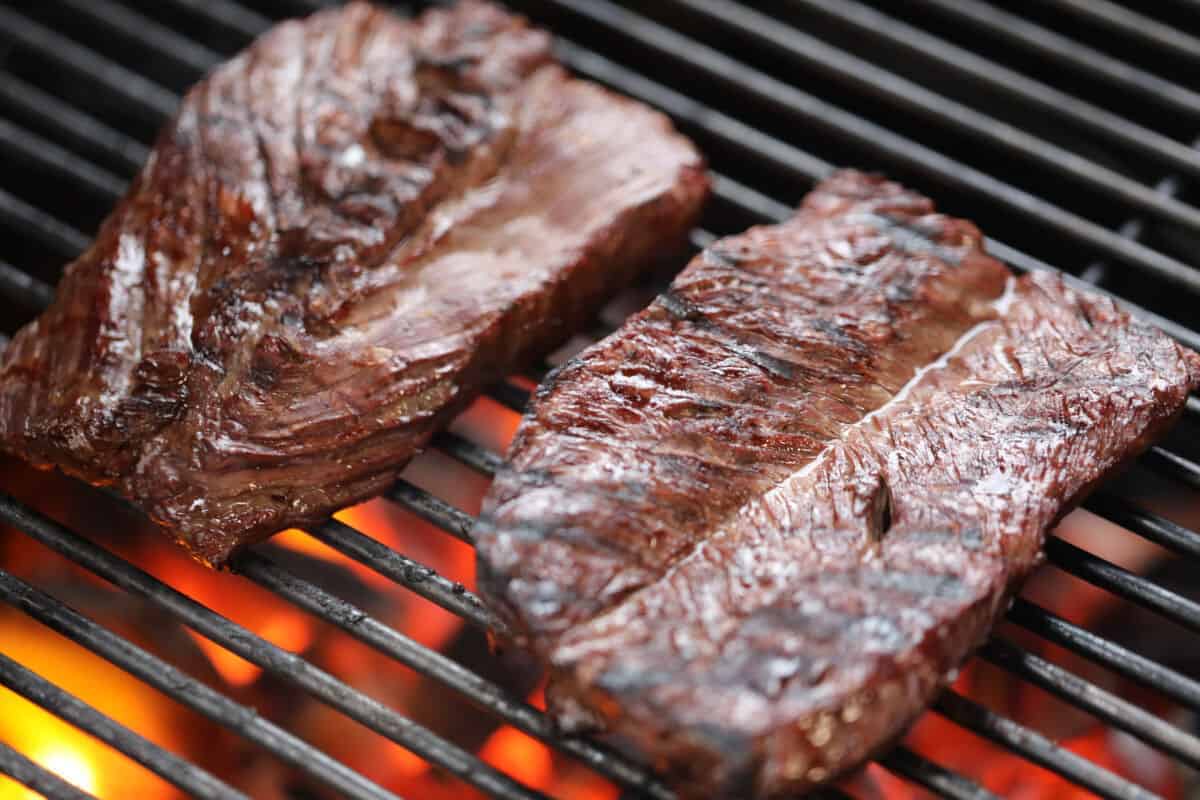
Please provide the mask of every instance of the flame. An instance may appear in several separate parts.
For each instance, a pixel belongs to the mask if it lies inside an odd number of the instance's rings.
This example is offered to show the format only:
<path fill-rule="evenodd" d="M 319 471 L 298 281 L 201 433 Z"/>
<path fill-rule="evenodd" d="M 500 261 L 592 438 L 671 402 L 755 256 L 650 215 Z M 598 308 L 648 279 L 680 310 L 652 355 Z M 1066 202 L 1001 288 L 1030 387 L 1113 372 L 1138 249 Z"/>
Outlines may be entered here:
<path fill-rule="evenodd" d="M 180 733 L 190 723 L 154 689 L 93 654 L 26 617 L 13 612 L 0 616 L 0 637 L 7 655 L 101 711 L 168 749 L 177 750 L 185 743 Z M 156 800 L 177 797 L 177 792 L 162 779 L 85 733 L 5 688 L 0 690 L 0 739 L 75 786 L 100 798 L 138 798 L 142 800 Z M 40 796 L 12 781 L 3 779 L 0 783 L 0 800 L 23 800 Z"/>

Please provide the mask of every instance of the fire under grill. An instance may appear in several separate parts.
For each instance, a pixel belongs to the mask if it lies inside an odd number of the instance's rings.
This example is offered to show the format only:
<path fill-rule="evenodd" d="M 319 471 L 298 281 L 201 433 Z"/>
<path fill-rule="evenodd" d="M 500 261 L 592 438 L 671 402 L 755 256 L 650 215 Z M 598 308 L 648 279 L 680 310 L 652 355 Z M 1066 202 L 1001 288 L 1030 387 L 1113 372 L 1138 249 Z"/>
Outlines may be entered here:
<path fill-rule="evenodd" d="M 558 34 L 560 56 L 576 72 L 663 109 L 711 156 L 715 195 L 693 244 L 783 216 L 832 163 L 879 169 L 914 186 L 991 234 L 989 250 L 1019 271 L 1063 269 L 1076 281 L 1120 296 L 1179 341 L 1200 350 L 1200 212 L 1188 188 L 1200 174 L 1200 97 L 1184 77 L 1200 75 L 1200 7 L 1192 0 L 1122 5 L 1106 0 L 1041 0 L 1023 4 L 1019 15 L 979 0 L 915 0 L 901 4 L 836 0 L 613 2 L 609 0 L 509 0 L 509 5 Z M 1054 739 L 992 695 L 955 684 L 926 717 L 955 734 L 940 747 L 916 733 L 867 771 L 892 783 L 851 783 L 826 794 L 926 791 L 952 799 L 995 796 L 949 755 L 977 736 L 1013 762 L 1035 764 L 1058 777 L 1053 785 L 1116 799 L 1195 794 L 1200 763 L 1200 663 L 1171 657 L 1200 644 L 1200 596 L 1193 575 L 1200 548 L 1198 505 L 1200 401 L 1192 397 L 1180 427 L 1121 478 L 1102 488 L 1086 505 L 1105 537 L 1050 536 L 1045 555 L 1063 590 L 1103 597 L 1108 617 L 1163 631 L 1167 647 L 1120 635 L 1121 625 L 1078 624 L 1031 589 L 1014 603 L 1004 628 L 971 663 L 1035 686 L 1140 748 L 1134 762 L 1166 764 L 1174 777 L 1167 783 Z M 163 0 L 18 2 L 0 6 L 0 302 L 8 335 L 50 301 L 61 264 L 75 256 L 146 157 L 148 143 L 187 85 L 278 19 L 312 11 L 320 0 Z M 27 486 L 0 493 L 0 517 L 10 541 L 25 536 L 121 593 L 132 609 L 151 610 L 245 660 L 264 677 L 316 701 L 451 776 L 449 785 L 515 800 L 548 796 L 515 762 L 484 758 L 477 747 L 439 733 L 325 667 L 212 609 L 189 586 L 162 579 L 62 520 L 70 515 Z M 561 736 L 527 696 L 330 589 L 276 544 L 247 551 L 231 567 L 238 577 L 469 701 L 478 714 L 522 732 L 620 788 L 588 797 L 672 797 L 654 773 L 592 739 Z M 375 782 L 258 708 L 250 696 L 198 678 L 136 643 L 83 599 L 48 590 L 0 560 L 0 600 L 222 728 L 255 755 L 274 759 L 310 782 L 284 796 L 394 798 L 404 791 Z M 259 796 L 97 710 L 12 654 L 12 641 L 0 633 L 0 684 L 128 757 L 190 796 L 212 798 Z M 465 586 L 340 516 L 299 535 L 463 619 L 476 640 L 494 621 Z M 77 773 L 8 741 L 0 724 L 0 771 L 49 798 L 90 797 Z M 419 476 L 397 482 L 383 500 L 469 545 L 472 516 L 420 484 Z M 433 457 L 486 477 L 499 466 L 499 452 L 461 430 L 436 437 Z M 490 391 L 491 402 L 520 411 L 531 383 L 514 378 Z M 1154 571 L 1119 565 L 1130 546 L 1168 554 Z M 620 321 L 611 308 L 593 330 L 598 336 Z"/>

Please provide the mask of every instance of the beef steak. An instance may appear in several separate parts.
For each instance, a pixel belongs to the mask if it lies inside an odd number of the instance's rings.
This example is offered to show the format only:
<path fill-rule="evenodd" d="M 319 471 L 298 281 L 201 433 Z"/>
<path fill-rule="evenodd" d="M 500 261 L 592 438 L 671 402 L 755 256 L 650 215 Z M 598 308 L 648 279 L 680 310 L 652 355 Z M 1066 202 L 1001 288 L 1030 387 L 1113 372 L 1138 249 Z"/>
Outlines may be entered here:
<path fill-rule="evenodd" d="M 68 267 L 51 308 L 18 333 L 0 362 L 0 443 L 10 451 L 118 490 L 159 521 L 199 557 L 218 564 L 238 547 L 289 526 L 310 523 L 383 489 L 428 437 L 488 384 L 560 341 L 604 299 L 685 235 L 707 191 L 701 158 L 660 114 L 568 75 L 552 61 L 549 37 L 494 6 L 468 0 L 409 22 L 359 2 L 277 26 L 190 91 L 137 178 L 87 251 Z"/>
<path fill-rule="evenodd" d="M 1053 275 L 1033 274 L 1017 279 L 982 250 L 981 235 L 971 223 L 936 214 L 930 200 L 883 179 L 842 171 L 817 188 L 788 222 L 718 241 L 698 256 L 655 303 L 557 372 L 537 393 L 485 504 L 477 531 L 481 587 L 522 644 L 550 665 L 554 709 L 566 725 L 595 721 L 632 743 L 689 797 L 780 797 L 811 788 L 855 766 L 901 733 L 988 632 L 1017 585 L 1037 562 L 1045 532 L 1096 483 L 1170 425 L 1200 379 L 1200 358 L 1098 296 L 1073 290 Z"/>

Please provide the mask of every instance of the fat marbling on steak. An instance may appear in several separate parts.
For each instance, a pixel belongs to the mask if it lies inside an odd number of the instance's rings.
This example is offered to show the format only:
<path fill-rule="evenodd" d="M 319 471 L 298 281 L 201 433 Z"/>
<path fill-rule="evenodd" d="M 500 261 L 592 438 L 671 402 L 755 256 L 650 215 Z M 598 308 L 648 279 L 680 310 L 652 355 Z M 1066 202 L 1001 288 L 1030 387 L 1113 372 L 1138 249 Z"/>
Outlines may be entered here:
<path fill-rule="evenodd" d="M 361 3 L 278 25 L 190 91 L 134 183 L 87 251 L 68 267 L 52 307 L 18 333 L 0 363 L 0 444 L 38 464 L 56 465 L 93 483 L 110 484 L 163 524 L 200 558 L 219 564 L 238 547 L 291 525 L 310 523 L 381 490 L 429 436 L 488 384 L 558 343 L 605 298 L 685 236 L 708 189 L 701 158 L 661 114 L 566 74 L 552 59 L 550 37 L 492 5 L 468 0 L 409 22 Z"/>
<path fill-rule="evenodd" d="M 849 769 L 898 736 L 995 622 L 1016 585 L 1036 563 L 1045 532 L 1094 484 L 1166 429 L 1200 380 L 1200 359 L 1099 296 L 1078 292 L 1046 273 L 1016 278 L 982 250 L 980 233 L 971 223 L 937 214 L 929 200 L 896 184 L 846 171 L 821 184 L 788 222 L 718 241 L 699 255 L 649 308 L 559 370 L 538 392 L 489 495 L 478 528 L 480 586 L 509 624 L 517 643 L 533 650 L 552 669 L 552 706 L 565 723 L 598 722 L 631 743 L 690 797 L 780 797 L 812 787 Z"/>

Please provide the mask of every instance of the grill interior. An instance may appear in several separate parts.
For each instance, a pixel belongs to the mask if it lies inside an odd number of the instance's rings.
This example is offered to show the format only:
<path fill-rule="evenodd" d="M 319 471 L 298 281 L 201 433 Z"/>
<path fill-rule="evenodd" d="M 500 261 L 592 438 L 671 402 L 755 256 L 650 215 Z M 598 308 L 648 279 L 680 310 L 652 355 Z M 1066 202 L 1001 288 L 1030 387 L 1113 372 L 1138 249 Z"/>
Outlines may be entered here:
<path fill-rule="evenodd" d="M 913 0 L 902 4 L 848 0 L 674 0 L 651 4 L 605 0 L 510 0 L 509 5 L 558 34 L 562 60 L 579 73 L 666 110 L 711 159 L 716 192 L 693 243 L 781 217 L 836 163 L 883 171 L 933 197 L 945 211 L 970 218 L 991 235 L 989 250 L 1017 270 L 1062 270 L 1075 281 L 1124 298 L 1145 318 L 1199 350 L 1200 214 L 1192 186 L 1199 175 L 1200 96 L 1183 78 L 1200 74 L 1200 6 L 1191 0 L 1125 5 L 1099 0 L 1036 0 L 1014 12 L 977 0 Z M 9 335 L 49 301 L 61 267 L 78 253 L 143 161 L 154 134 L 188 85 L 279 18 L 312 11 L 318 0 L 163 0 L 19 2 L 0 7 L 0 227 L 0 302 Z M 0 494 L 0 521 L 128 593 L 491 797 L 528 799 L 545 795 L 301 657 L 272 644 L 56 520 L 53 510 Z M 630 797 L 672 797 L 653 773 L 595 740 L 558 736 L 543 713 L 488 678 L 419 643 L 287 566 L 267 547 L 238 558 L 233 571 L 385 655 L 453 689 L 486 713 L 546 743 L 612 780 Z M 342 797 L 386 798 L 394 795 L 247 705 L 176 668 L 25 579 L 0 569 L 0 599 L 111 662 Z M 1200 489 L 1200 401 L 1193 397 L 1176 431 L 1088 501 L 1088 509 L 1171 552 L 1185 566 L 1200 556 L 1200 535 L 1155 501 L 1184 509 Z M 996 637 L 980 656 L 1191 768 L 1200 768 L 1200 737 L 1006 638 Z M 216 776 L 100 713 L 4 653 L 0 640 L 0 683 L 132 758 L 192 796 L 245 797 Z M 951 689 L 932 711 L 1101 797 L 1153 798 L 1148 789 Z M 1007 620 L 1192 712 L 1200 712 L 1200 681 L 1020 597 Z M 1168 621 L 1179 649 L 1195 648 L 1200 602 L 1160 580 L 1131 571 L 1054 535 L 1045 550 L 1052 566 Z M 307 535 L 486 631 L 489 613 L 467 589 L 346 523 L 331 519 Z M 941 797 L 992 797 L 977 781 L 939 765 L 939 753 L 897 748 L 878 760 L 885 769 Z M 406 479 L 386 499 L 469 544 L 471 516 Z M 0 740 L 0 771 L 50 798 L 90 796 Z M 501 455 L 462 435 L 444 433 L 434 449 L 487 477 Z M 492 399 L 520 411 L 528 394 L 518 381 L 492 389 Z M 601 334 L 619 320 L 606 316 L 594 328 Z"/>

